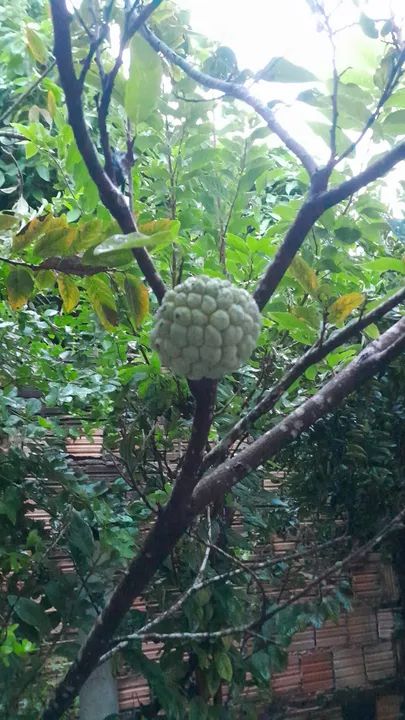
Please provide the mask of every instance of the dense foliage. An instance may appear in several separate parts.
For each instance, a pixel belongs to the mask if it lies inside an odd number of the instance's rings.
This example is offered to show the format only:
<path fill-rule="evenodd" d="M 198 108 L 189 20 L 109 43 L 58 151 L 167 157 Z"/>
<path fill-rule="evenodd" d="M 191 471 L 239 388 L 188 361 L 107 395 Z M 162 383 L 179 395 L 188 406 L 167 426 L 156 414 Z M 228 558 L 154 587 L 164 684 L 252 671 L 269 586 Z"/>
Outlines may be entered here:
<path fill-rule="evenodd" d="M 0 461 L 0 662 L 2 718 L 37 718 L 56 680 L 80 648 L 76 630 L 88 631 L 119 577 L 142 545 L 146 529 L 167 506 L 193 423 L 194 401 L 187 380 L 163 367 L 149 340 L 158 303 L 132 253 L 146 246 L 167 288 L 196 275 L 226 279 L 250 293 L 275 255 L 310 190 L 310 179 L 299 158 L 278 142 L 264 120 L 229 95 L 219 98 L 155 52 L 139 32 L 132 37 L 127 66 L 117 72 L 107 121 L 112 153 L 109 158 L 99 117 L 104 77 L 114 66 L 117 48 L 109 43 L 107 28 L 124 26 L 128 3 L 82 3 L 71 19 L 74 64 L 83 84 L 84 120 L 100 161 L 112 162 L 111 175 L 138 219 L 136 229 L 125 233 L 104 205 L 76 142 L 52 51 L 52 24 L 46 2 L 0 2 L 0 209 L 1 456 Z M 296 630 L 334 616 L 350 602 L 345 577 L 330 596 L 279 610 L 287 580 L 301 587 L 311 569 L 309 540 L 301 534 L 299 519 L 323 516 L 311 543 L 327 542 L 338 533 L 334 521 L 344 517 L 350 540 L 324 551 L 326 565 L 349 553 L 351 538 L 369 538 L 403 503 L 405 384 L 401 359 L 299 438 L 270 463 L 260 465 L 191 524 L 144 593 L 145 609 L 132 609 L 119 626 L 118 637 L 134 634 L 165 610 L 155 632 L 184 634 L 164 639 L 162 655 L 155 662 L 144 656 L 140 637 L 134 637 L 114 659 L 114 673 L 125 665 L 142 674 L 150 685 L 153 700 L 140 717 L 212 718 L 257 717 L 241 694 L 248 685 L 257 685 L 264 702 L 270 702 L 269 679 L 286 664 L 286 648 Z M 207 439 L 211 446 L 220 440 L 310 346 L 320 347 L 331 334 L 365 315 L 403 288 L 405 269 L 403 222 L 384 203 L 380 180 L 321 213 L 263 311 L 261 334 L 250 361 L 219 382 L 216 408 Z M 233 52 L 192 31 L 187 13 L 169 1 L 157 4 L 149 25 L 164 42 L 216 79 L 241 83 L 292 83 L 297 92 L 294 107 L 317 137 L 323 154 L 341 158 L 329 177 L 334 186 L 352 177 L 359 161 L 356 140 L 366 127 L 367 164 L 403 139 L 405 124 L 404 50 L 393 19 L 374 20 L 353 4 L 357 24 L 350 30 L 363 63 L 348 69 L 339 45 L 338 19 L 312 1 L 313 17 L 338 48 L 336 72 L 325 80 L 283 58 L 275 58 L 258 76 L 239 68 Z M 258 437 L 311 396 L 402 314 L 395 307 L 382 319 L 365 327 L 309 367 L 277 399 L 277 403 L 239 441 Z M 110 478 L 87 475 L 65 455 L 65 440 L 104 428 L 104 450 Z M 275 532 L 295 536 L 303 557 L 298 567 L 281 560 L 260 564 L 260 555 Z M 270 472 L 288 470 L 288 481 L 280 490 L 263 488 Z M 69 556 L 73 570 L 60 573 L 57 553 Z M 46 514 L 46 522 L 31 514 L 34 507 Z M 182 592 L 179 610 L 168 611 Z"/>

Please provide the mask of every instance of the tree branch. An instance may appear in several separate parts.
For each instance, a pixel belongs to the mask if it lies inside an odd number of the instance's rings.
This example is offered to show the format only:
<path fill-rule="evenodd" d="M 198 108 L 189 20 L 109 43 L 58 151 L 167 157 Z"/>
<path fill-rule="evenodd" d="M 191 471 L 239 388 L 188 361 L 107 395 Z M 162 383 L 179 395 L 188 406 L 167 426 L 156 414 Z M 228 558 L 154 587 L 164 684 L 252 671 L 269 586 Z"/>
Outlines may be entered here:
<path fill-rule="evenodd" d="M 405 159 L 405 141 L 403 141 L 382 156 L 362 172 L 350 179 L 331 189 L 309 196 L 302 206 L 286 235 L 272 262 L 267 268 L 254 293 L 254 297 L 260 309 L 264 307 L 274 292 L 304 241 L 308 233 L 315 223 L 326 210 L 336 205 L 391 170 L 396 164 Z"/>
<path fill-rule="evenodd" d="M 84 265 L 79 257 L 75 256 L 65 257 L 54 257 L 48 258 L 39 264 L 28 263 L 8 258 L 0 257 L 0 262 L 4 262 L 14 266 L 27 268 L 35 272 L 43 270 L 54 270 L 69 275 L 74 275 L 82 277 L 91 276 L 100 273 L 113 271 L 113 268 L 99 266 L 97 267 Z"/>
<path fill-rule="evenodd" d="M 294 139 L 281 125 L 270 108 L 253 95 L 244 85 L 219 79 L 200 71 L 179 55 L 151 31 L 148 27 L 144 26 L 141 32 L 154 50 L 160 53 L 171 63 L 181 68 L 191 78 L 205 87 L 218 90 L 226 95 L 240 100 L 248 105 L 258 113 L 265 121 L 268 126 L 295 156 L 300 160 L 310 177 L 315 174 L 317 167 L 312 157 L 299 142 Z"/>
<path fill-rule="evenodd" d="M 100 103 L 98 109 L 98 118 L 100 137 L 101 142 L 105 159 L 105 171 L 115 185 L 115 174 L 113 161 L 107 127 L 107 118 L 113 89 L 115 80 L 123 61 L 123 53 L 128 42 L 148 19 L 157 7 L 161 4 L 162 0 L 153 0 L 131 19 L 132 10 L 127 14 L 125 26 L 121 39 L 119 51 L 113 67 L 110 72 L 100 78 L 102 83 L 102 94 Z"/>
<path fill-rule="evenodd" d="M 50 0 L 54 33 L 54 51 L 68 110 L 69 122 L 72 128 L 78 148 L 82 156 L 90 175 L 97 186 L 100 197 L 105 206 L 116 220 L 124 233 L 132 232 L 136 230 L 134 218 L 128 207 L 124 197 L 114 185 L 104 171 L 100 163 L 95 149 L 89 135 L 84 117 L 81 93 L 80 83 L 76 76 L 73 64 L 70 31 L 69 26 L 71 17 L 67 9 L 65 0 Z M 166 287 L 158 274 L 148 253 L 144 248 L 136 248 L 132 251 L 143 274 L 160 303 L 164 295 Z"/>
<path fill-rule="evenodd" d="M 152 628 L 171 617 L 181 608 L 189 597 L 200 589 L 204 584 L 202 580 L 208 561 L 212 545 L 207 541 L 205 552 L 199 569 L 193 582 L 168 609 L 160 613 L 149 622 L 144 625 L 138 632 L 143 634 L 148 633 Z M 118 638 L 112 648 L 99 659 L 98 666 L 104 663 L 120 650 L 127 646 L 130 638 Z M 207 507 L 208 533 L 208 538 L 211 539 L 211 526 L 210 509 Z"/>
<path fill-rule="evenodd" d="M 32 84 L 28 89 L 15 100 L 13 104 L 6 109 L 0 117 L 0 123 L 3 123 L 8 116 L 13 114 L 20 105 L 42 81 L 46 77 L 47 77 L 52 70 L 56 64 L 56 60 L 53 60 L 44 70 L 41 74 Z"/>
<path fill-rule="evenodd" d="M 108 651 L 110 642 L 120 622 L 130 607 L 134 598 L 142 593 L 162 563 L 197 515 L 210 503 L 232 487 L 237 482 L 287 444 L 291 442 L 320 418 L 335 408 L 342 399 L 400 353 L 405 347 L 405 316 L 375 341 L 321 390 L 293 412 L 290 416 L 238 454 L 201 479 L 196 486 L 189 502 L 188 497 L 182 498 L 180 489 L 185 487 L 185 476 L 178 491 L 174 492 L 149 533 L 139 554 L 133 560 L 89 634 L 77 657 L 56 689 L 55 697 L 49 703 L 42 716 L 42 720 L 58 720 L 70 706 L 85 681 L 96 667 L 100 657 Z M 190 458 L 183 466 L 193 466 L 196 455 L 190 452 Z"/>
<path fill-rule="evenodd" d="M 196 632 L 152 633 L 140 631 L 119 639 L 119 648 L 124 647 L 132 640 L 153 641 L 158 642 L 170 640 L 203 640 L 201 641 L 212 640 L 227 636 L 249 633 L 265 621 L 270 619 L 308 595 L 311 591 L 333 575 L 340 576 L 345 569 L 358 562 L 367 555 L 402 524 L 405 516 L 405 509 L 402 509 L 391 521 L 385 524 L 384 528 L 363 545 L 351 552 L 342 560 L 329 565 L 324 571 L 307 584 L 300 590 L 290 596 L 286 601 L 267 611 L 263 617 L 240 625 L 226 627 L 218 631 Z M 103 657 L 103 662 L 115 654 L 118 645 Z"/>
<path fill-rule="evenodd" d="M 252 409 L 244 417 L 240 419 L 221 441 L 204 458 L 201 469 L 202 472 L 224 460 L 229 449 L 235 441 L 243 437 L 258 419 L 271 410 L 284 392 L 311 366 L 321 361 L 332 351 L 340 346 L 369 325 L 380 319 L 399 304 L 405 301 L 405 287 L 404 287 L 370 312 L 349 323 L 341 331 L 336 331 L 325 341 L 321 343 L 317 342 L 292 365 L 286 371 L 281 378 Z"/>
<path fill-rule="evenodd" d="M 362 383 L 368 379 L 405 349 L 405 316 L 375 341 L 369 344 L 349 365 L 342 370 L 312 397 L 308 399 L 277 425 L 232 458 L 223 463 L 210 473 L 202 477 L 194 490 L 192 498 L 192 512 L 197 515 L 208 503 L 216 500 L 250 472 L 269 459 L 313 425 L 318 420 L 334 410 L 344 398 L 353 392 Z"/>
<path fill-rule="evenodd" d="M 215 401 L 217 384 L 209 380 L 190 381 L 190 387 L 194 395 L 196 403 L 191 436 L 180 472 L 168 503 L 163 509 L 148 534 L 140 553 L 131 562 L 125 575 L 115 589 L 108 603 L 97 620 L 76 659 L 59 685 L 54 698 L 49 704 L 43 715 L 43 720 L 57 720 L 70 706 L 82 685 L 97 665 L 100 657 L 109 649 L 110 640 L 124 615 L 128 612 L 134 599 L 144 590 L 161 564 L 182 536 L 192 520 L 190 509 L 190 498 L 198 478 L 198 471 L 207 442 Z"/>
<path fill-rule="evenodd" d="M 347 147 L 345 151 L 338 157 L 334 163 L 336 165 L 353 152 L 361 141 L 369 129 L 373 126 L 385 104 L 391 95 L 402 73 L 402 69 L 405 59 L 405 48 L 403 48 L 397 61 L 394 65 L 387 79 L 386 84 L 375 109 L 369 117 L 357 139 Z"/>
<path fill-rule="evenodd" d="M 388 171 L 401 160 L 405 158 L 405 142 L 401 143 L 358 175 L 336 187 L 329 190 L 325 189 L 331 169 L 329 165 L 319 171 L 312 158 L 301 145 L 282 128 L 270 109 L 253 96 L 245 86 L 213 77 L 193 67 L 190 63 L 175 52 L 153 33 L 147 26 L 143 26 L 141 32 L 150 45 L 170 62 L 178 66 L 190 77 L 205 87 L 218 90 L 233 98 L 241 100 L 252 107 L 266 122 L 269 127 L 300 160 L 306 169 L 312 181 L 311 193 L 299 212 L 276 255 L 257 288 L 254 295 L 260 310 L 267 303 L 305 239 L 309 231 L 325 210 L 329 209 Z"/>

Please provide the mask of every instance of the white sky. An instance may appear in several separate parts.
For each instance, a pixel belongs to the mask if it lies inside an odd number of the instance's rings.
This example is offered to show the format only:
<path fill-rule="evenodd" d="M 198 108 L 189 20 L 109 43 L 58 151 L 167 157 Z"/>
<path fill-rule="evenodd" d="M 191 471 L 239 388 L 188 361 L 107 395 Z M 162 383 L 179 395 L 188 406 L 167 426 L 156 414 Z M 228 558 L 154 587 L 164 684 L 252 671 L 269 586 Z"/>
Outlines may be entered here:
<path fill-rule="evenodd" d="M 317 30 L 315 20 L 305 0 L 197 0 L 176 0 L 179 6 L 190 11 L 192 29 L 234 49 L 240 69 L 247 68 L 256 71 L 266 65 L 272 57 L 282 56 L 299 65 L 304 65 L 324 82 L 331 76 L 330 46 L 324 33 Z M 278 109 L 278 117 L 295 137 L 301 141 L 320 161 L 327 159 L 327 148 L 320 143 L 302 121 L 302 103 L 298 111 L 289 105 L 297 92 L 296 87 L 264 82 L 254 89 L 265 102 L 275 98 L 286 100 L 288 107 Z M 368 71 L 371 78 L 377 61 L 379 43 L 366 37 L 359 28 L 355 27 L 338 34 L 338 67 L 342 70 L 349 65 L 358 70 Z M 403 37 L 405 41 L 405 0 L 364 0 L 360 3 L 363 10 L 372 18 L 388 18 L 393 12 L 398 25 L 403 28 Z M 356 19 L 353 0 L 327 0 L 328 6 L 337 9 L 332 17 L 334 28 L 348 25 Z M 398 180 L 405 180 L 405 162 L 389 176 L 387 191 L 384 198 L 399 213 Z M 365 140 L 356 158 L 361 166 L 367 163 L 371 148 Z M 299 91 L 309 86 L 301 85 Z"/>

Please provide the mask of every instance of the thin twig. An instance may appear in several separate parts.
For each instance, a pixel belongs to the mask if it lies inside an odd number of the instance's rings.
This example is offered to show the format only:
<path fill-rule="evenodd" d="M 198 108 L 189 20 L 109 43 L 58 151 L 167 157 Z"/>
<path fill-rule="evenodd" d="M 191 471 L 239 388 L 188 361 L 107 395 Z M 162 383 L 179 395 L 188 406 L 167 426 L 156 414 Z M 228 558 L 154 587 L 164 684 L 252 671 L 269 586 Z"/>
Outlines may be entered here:
<path fill-rule="evenodd" d="M 11 106 L 6 109 L 0 117 L 0 125 L 10 115 L 14 114 L 15 111 L 24 101 L 38 86 L 42 81 L 52 70 L 56 64 L 56 60 L 52 60 L 52 61 L 44 70 L 41 74 L 27 90 L 21 95 L 17 98 Z"/>
<path fill-rule="evenodd" d="M 228 96 L 241 100 L 251 107 L 264 119 L 268 126 L 301 161 L 310 177 L 316 172 L 317 168 L 315 161 L 302 145 L 291 136 L 281 125 L 270 108 L 249 92 L 245 86 L 238 83 L 219 79 L 209 75 L 196 68 L 170 48 L 164 41 L 159 38 L 145 25 L 141 31 L 143 35 L 156 52 L 162 53 L 170 63 L 178 66 L 189 76 L 200 84 L 211 89 L 216 89 Z"/>
<path fill-rule="evenodd" d="M 357 139 L 350 144 L 346 149 L 337 159 L 334 164 L 335 166 L 351 154 L 356 148 L 364 137 L 367 132 L 378 118 L 387 100 L 388 100 L 396 86 L 403 72 L 402 67 L 405 60 L 405 48 L 404 46 L 397 61 L 394 65 L 388 77 L 383 91 L 375 109 L 369 117 Z"/>
<path fill-rule="evenodd" d="M 196 632 L 150 633 L 137 632 L 119 639 L 119 643 L 137 640 L 158 642 L 172 640 L 211 640 L 232 635 L 240 635 L 259 627 L 262 623 L 274 617 L 287 608 L 311 593 L 311 591 L 333 575 L 340 576 L 344 569 L 358 561 L 368 554 L 402 524 L 405 514 L 405 509 L 402 509 L 383 529 L 367 542 L 347 555 L 343 560 L 335 562 L 319 575 L 297 592 L 291 595 L 285 602 L 274 607 L 266 612 L 263 617 L 240 625 L 226 627 L 218 631 Z M 110 653 L 105 653 L 104 661 L 111 657 Z"/>

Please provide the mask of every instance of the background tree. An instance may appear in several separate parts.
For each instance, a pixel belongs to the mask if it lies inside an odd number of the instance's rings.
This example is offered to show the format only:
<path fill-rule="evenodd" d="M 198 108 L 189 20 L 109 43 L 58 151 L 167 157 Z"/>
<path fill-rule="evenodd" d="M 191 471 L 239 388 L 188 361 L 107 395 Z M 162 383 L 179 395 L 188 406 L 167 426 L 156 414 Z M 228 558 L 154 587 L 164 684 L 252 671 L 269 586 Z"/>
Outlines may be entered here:
<path fill-rule="evenodd" d="M 393 18 L 374 20 L 356 10 L 356 38 L 373 55 L 373 72 L 347 69 L 341 53 L 339 16 L 327 4 L 311 3 L 315 21 L 330 40 L 331 76 L 327 84 L 284 58 L 273 58 L 257 75 L 239 69 L 233 52 L 190 31 L 187 14 L 170 2 L 83 4 L 71 13 L 63 0 L 51 0 L 51 19 L 45 3 L 20 4 L 18 12 L 3 3 L 1 147 L 2 211 L 2 431 L 7 447 L 2 460 L 2 571 L 7 589 L 2 603 L 5 713 L 28 717 L 44 702 L 43 718 L 58 718 L 71 706 L 92 670 L 120 651 L 127 664 L 145 675 L 153 692 L 152 715 L 162 708 L 168 717 L 236 716 L 249 671 L 266 695 L 270 673 L 285 663 L 285 648 L 296 629 L 334 615 L 348 601 L 338 586 L 333 596 L 305 606 L 269 599 L 266 586 L 280 587 L 290 563 L 247 561 L 274 532 L 294 528 L 309 502 L 295 478 L 304 472 L 320 503 L 326 496 L 333 518 L 345 511 L 352 497 L 366 497 L 360 477 L 342 487 L 331 443 L 330 426 L 343 428 L 349 467 L 364 460 L 363 443 L 350 441 L 350 412 L 361 422 L 361 394 L 339 404 L 398 357 L 405 345 L 405 325 L 399 308 L 405 296 L 402 227 L 382 204 L 380 179 L 405 157 L 403 64 L 405 48 Z M 193 274 L 227 277 L 252 293 L 263 315 L 263 329 L 251 363 L 218 383 L 206 380 L 188 382 L 162 368 L 148 341 L 153 316 L 167 289 Z M 366 527 L 350 515 L 342 537 L 330 522 L 310 542 L 324 545 L 325 566 L 299 596 L 336 572 L 336 558 L 344 568 L 396 529 L 403 515 L 400 482 L 397 496 L 386 504 L 386 517 Z M 297 83 L 296 108 L 312 108 L 308 121 L 328 150 L 328 159 L 321 164 L 279 123 L 277 103 L 264 104 L 255 93 L 258 83 Z M 63 452 L 64 436 L 102 426 L 116 471 L 113 482 L 87 482 L 73 473 Z M 289 490 L 283 499 L 260 488 L 269 469 L 291 469 Z M 392 457 L 402 451 L 402 438 L 376 434 L 379 451 L 392 475 Z M 44 678 L 50 666 L 62 670 L 64 653 L 72 661 L 52 700 Z M 61 576 L 51 558 L 56 547 L 69 550 L 75 573 Z M 159 663 L 148 662 L 140 647 L 145 638 L 165 643 Z M 27 501 L 33 502 L 51 517 L 49 530 L 25 515 Z M 373 400 L 374 413 L 391 412 L 391 391 Z M 71 627 L 90 631 L 79 653 L 68 632 Z M 239 536 L 229 526 L 235 512 L 242 512 L 243 533 Z M 302 538 L 300 573 L 314 548 Z M 146 599 L 146 612 L 128 611 L 140 593 Z M 358 172 L 359 151 L 369 141 L 366 168 Z M 314 436 L 320 450 L 317 472 L 313 471 Z M 63 413 L 78 421 L 73 430 L 63 422 Z M 400 359 L 392 371 L 403 386 Z M 26 386 L 36 389 L 36 397 L 23 397 Z M 351 546 L 356 534 L 365 542 L 359 549 Z M 221 694 L 224 681 L 230 686 L 228 699 Z M 361 393 L 378 392 L 374 383 Z"/>

